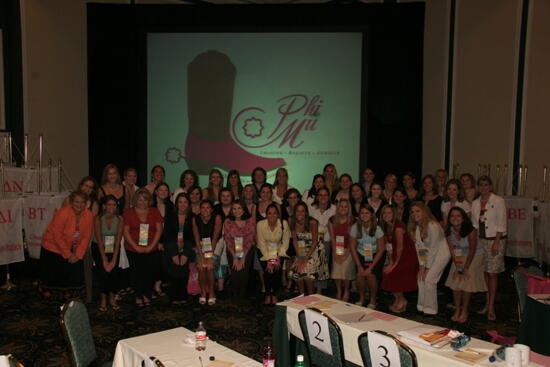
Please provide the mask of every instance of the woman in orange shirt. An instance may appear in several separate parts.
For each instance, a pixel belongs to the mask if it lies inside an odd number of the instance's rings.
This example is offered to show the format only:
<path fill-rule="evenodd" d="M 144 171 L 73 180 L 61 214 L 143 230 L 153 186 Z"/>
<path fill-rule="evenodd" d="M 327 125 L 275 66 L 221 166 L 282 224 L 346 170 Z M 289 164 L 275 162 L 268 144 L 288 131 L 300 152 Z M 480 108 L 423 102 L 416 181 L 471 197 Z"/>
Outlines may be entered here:
<path fill-rule="evenodd" d="M 41 259 L 41 279 L 45 297 L 50 297 L 53 290 L 62 291 L 65 298 L 71 297 L 75 293 L 83 290 L 83 258 L 88 249 L 93 231 L 93 213 L 85 207 L 89 196 L 81 191 L 73 191 L 69 197 L 69 205 L 57 210 L 42 238 Z"/>

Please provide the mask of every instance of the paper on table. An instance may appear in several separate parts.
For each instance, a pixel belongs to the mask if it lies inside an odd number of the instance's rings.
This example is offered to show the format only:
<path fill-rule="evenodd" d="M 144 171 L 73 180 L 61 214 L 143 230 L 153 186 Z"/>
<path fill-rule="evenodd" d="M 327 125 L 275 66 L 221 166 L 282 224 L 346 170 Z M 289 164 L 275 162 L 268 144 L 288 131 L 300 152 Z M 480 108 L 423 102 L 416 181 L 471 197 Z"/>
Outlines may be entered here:
<path fill-rule="evenodd" d="M 321 300 L 317 297 L 313 296 L 301 296 L 303 297 L 299 297 L 292 299 L 292 302 L 297 303 L 303 305 L 307 305 L 313 302 Z"/>
<path fill-rule="evenodd" d="M 354 313 L 349 313 L 334 315 L 333 317 L 347 324 L 355 323 L 359 322 L 363 322 L 372 320 L 372 316 L 369 315 L 364 312 L 352 312 Z"/>
<path fill-rule="evenodd" d="M 215 360 L 210 362 L 204 367 L 230 367 L 234 365 L 234 363 L 232 362 L 223 361 L 219 360 Z"/>
<path fill-rule="evenodd" d="M 339 302 L 327 300 L 321 300 L 321 301 L 310 304 L 306 307 L 311 308 L 316 308 L 320 310 L 329 309 L 334 305 L 338 303 Z"/>
<path fill-rule="evenodd" d="M 379 312 L 375 311 L 370 314 L 371 315 L 374 317 L 378 318 L 379 320 L 386 321 L 392 321 L 399 318 L 399 317 L 392 315 Z"/>
<path fill-rule="evenodd" d="M 483 353 L 469 348 L 463 350 L 457 354 L 455 354 L 455 357 L 474 363 L 480 360 L 488 357 L 488 354 Z"/>

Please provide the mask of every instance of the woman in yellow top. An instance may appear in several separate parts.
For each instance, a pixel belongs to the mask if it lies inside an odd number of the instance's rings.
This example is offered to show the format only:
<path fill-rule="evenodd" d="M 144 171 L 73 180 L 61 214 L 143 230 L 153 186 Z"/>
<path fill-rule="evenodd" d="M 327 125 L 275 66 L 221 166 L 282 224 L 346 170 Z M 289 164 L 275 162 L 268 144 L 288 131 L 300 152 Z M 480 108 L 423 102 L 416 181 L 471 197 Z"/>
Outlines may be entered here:
<path fill-rule="evenodd" d="M 281 220 L 278 205 L 272 203 L 266 209 L 266 219 L 262 220 L 257 223 L 257 246 L 261 253 L 260 263 L 264 271 L 264 275 L 266 290 L 265 305 L 277 304 L 277 293 L 281 287 L 281 270 L 283 266 L 284 258 L 288 257 L 287 252 L 289 244 L 291 232 L 287 221 Z"/>

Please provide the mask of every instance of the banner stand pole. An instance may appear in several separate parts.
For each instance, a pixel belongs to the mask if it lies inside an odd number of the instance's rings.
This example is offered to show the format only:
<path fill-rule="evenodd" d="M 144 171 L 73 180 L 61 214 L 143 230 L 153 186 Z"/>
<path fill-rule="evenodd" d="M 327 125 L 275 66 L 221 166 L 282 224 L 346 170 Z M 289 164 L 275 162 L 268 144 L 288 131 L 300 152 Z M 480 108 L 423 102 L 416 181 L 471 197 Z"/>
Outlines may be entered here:
<path fill-rule="evenodd" d="M 0 174 L 1 188 L 2 198 L 6 197 L 5 196 L 5 189 L 4 182 L 5 184 L 4 169 L 4 164 L 2 159 L 0 159 Z"/>
<path fill-rule="evenodd" d="M 11 279 L 9 269 L 9 264 L 6 264 L 6 280 L 5 284 L 0 287 L 0 289 L 6 290 L 9 291 L 15 288 L 16 288 L 16 286 L 15 284 L 11 282 Z"/>

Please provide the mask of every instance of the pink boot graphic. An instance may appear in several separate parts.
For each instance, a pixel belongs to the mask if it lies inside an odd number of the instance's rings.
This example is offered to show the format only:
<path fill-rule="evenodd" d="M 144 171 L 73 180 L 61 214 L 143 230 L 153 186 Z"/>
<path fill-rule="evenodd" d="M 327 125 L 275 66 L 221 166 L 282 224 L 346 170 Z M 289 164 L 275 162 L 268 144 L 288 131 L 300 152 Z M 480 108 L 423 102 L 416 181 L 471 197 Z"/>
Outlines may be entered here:
<path fill-rule="evenodd" d="M 189 128 L 185 146 L 184 156 L 188 166 L 199 174 L 207 174 L 214 166 L 227 170 L 236 169 L 242 174 L 250 174 L 254 168 L 260 166 L 268 171 L 286 164 L 283 158 L 266 158 L 255 155 L 245 150 L 235 142 L 230 133 L 230 125 L 235 81 L 236 69 L 227 55 L 214 50 L 210 50 L 198 55 L 188 66 L 188 106 Z M 169 148 L 166 152 L 166 160 L 173 163 L 179 161 L 181 154 L 177 148 Z"/>

